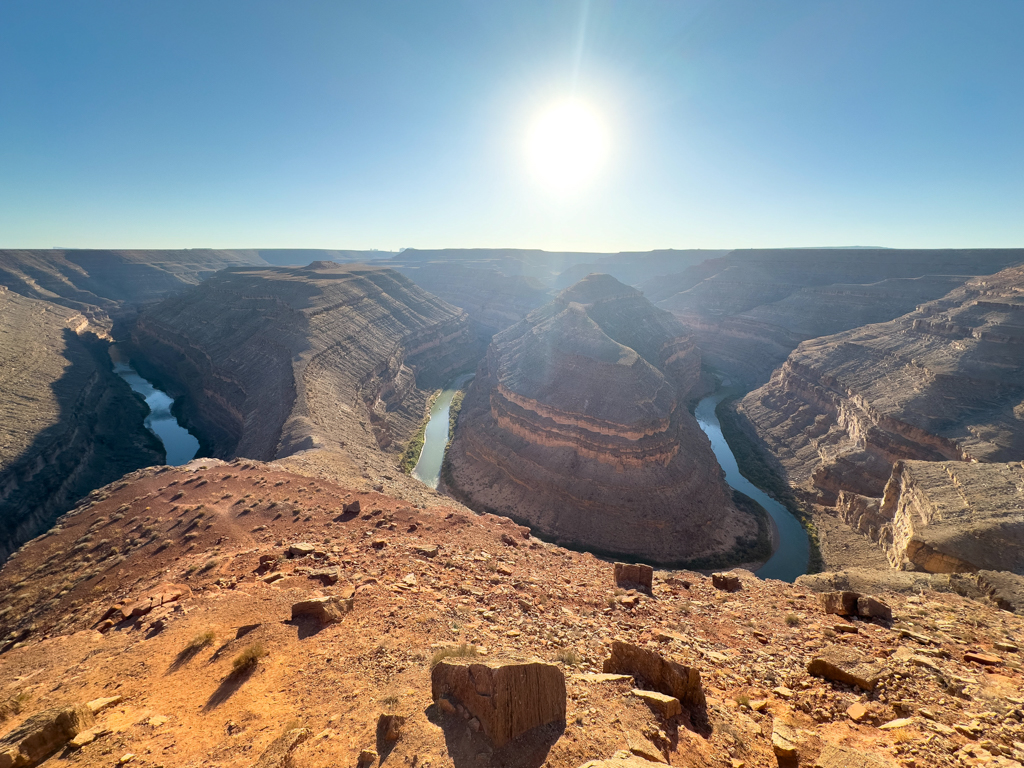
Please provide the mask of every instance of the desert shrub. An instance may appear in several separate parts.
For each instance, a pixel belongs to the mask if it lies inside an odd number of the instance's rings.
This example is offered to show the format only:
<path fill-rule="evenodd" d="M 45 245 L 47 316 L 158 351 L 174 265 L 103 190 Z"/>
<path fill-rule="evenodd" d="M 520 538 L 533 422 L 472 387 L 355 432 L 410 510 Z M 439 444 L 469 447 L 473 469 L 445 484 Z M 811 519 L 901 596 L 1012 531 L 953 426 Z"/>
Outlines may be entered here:
<path fill-rule="evenodd" d="M 787 614 L 784 620 L 787 626 L 794 627 L 798 626 L 800 623 L 800 619 L 794 614 Z"/>
<path fill-rule="evenodd" d="M 576 666 L 583 662 L 582 657 L 573 649 L 561 649 L 556 654 L 556 659 L 560 662 L 568 666 Z"/>
<path fill-rule="evenodd" d="M 184 651 L 190 653 L 195 653 L 204 648 L 210 646 L 214 642 L 216 635 L 213 630 L 206 630 L 195 635 L 185 648 Z"/>
<path fill-rule="evenodd" d="M 261 642 L 255 642 L 247 647 L 235 657 L 232 663 L 233 672 L 240 673 L 254 668 L 259 662 L 263 658 L 269 654 Z"/>

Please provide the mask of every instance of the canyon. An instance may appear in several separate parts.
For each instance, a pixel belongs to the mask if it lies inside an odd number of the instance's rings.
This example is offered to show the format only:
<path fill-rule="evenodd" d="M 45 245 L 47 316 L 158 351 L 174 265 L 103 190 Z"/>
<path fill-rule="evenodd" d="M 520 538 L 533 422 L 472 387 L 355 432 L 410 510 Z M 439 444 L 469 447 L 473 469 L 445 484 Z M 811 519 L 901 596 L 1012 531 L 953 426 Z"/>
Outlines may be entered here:
<path fill-rule="evenodd" d="M 190 291 L 143 310 L 131 330 L 131 348 L 144 351 L 139 357 L 140 373 L 160 382 L 171 396 L 182 399 L 181 416 L 201 437 L 207 455 L 271 460 L 310 450 L 325 452 L 351 475 L 397 476 L 396 460 L 422 419 L 429 392 L 443 385 L 454 373 L 472 367 L 483 350 L 465 313 L 435 298 L 392 270 L 369 266 L 346 266 L 331 262 L 315 262 L 307 267 L 236 269 L 224 271 Z"/>
<path fill-rule="evenodd" d="M 448 489 L 470 506 L 510 516 L 560 543 L 662 562 L 722 556 L 758 538 L 758 520 L 735 506 L 707 440 L 686 405 L 702 389 L 699 353 L 673 316 L 653 307 L 640 293 L 607 275 L 591 275 L 495 337 L 465 397 L 443 478 Z"/>
<path fill-rule="evenodd" d="M 133 397 L 127 385 L 113 373 L 106 355 L 106 345 L 85 315 L 60 305 L 21 296 L 0 285 L 0 433 L 0 558 L 6 558 L 16 547 L 46 529 L 75 502 L 98 485 L 105 484 L 138 467 L 163 463 L 163 450 L 157 439 L 142 426 L 147 407 Z"/>

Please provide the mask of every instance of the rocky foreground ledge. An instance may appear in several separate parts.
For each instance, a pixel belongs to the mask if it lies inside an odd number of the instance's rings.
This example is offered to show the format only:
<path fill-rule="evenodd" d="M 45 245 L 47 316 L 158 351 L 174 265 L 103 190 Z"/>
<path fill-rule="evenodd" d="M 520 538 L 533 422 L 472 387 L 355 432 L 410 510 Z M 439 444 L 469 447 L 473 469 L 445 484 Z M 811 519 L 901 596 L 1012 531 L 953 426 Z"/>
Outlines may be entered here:
<path fill-rule="evenodd" d="M 381 494 L 352 490 L 264 463 L 205 461 L 183 467 L 142 470 L 96 492 L 47 535 L 27 544 L 0 570 L 0 735 L 0 764 L 187 766 L 622 766 L 672 765 L 735 768 L 776 765 L 865 766 L 1019 766 L 1024 760 L 1024 675 L 1021 665 L 1022 616 L 947 592 L 822 594 L 740 571 L 716 576 L 619 566 L 543 543 L 509 520 L 446 507 L 420 508 Z"/>

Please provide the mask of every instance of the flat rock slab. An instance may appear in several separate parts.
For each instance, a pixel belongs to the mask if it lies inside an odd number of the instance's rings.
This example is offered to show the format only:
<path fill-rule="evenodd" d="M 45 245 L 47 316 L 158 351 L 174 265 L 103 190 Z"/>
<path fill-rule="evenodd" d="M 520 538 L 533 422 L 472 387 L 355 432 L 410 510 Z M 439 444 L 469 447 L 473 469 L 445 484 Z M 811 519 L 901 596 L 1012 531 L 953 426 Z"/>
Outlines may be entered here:
<path fill-rule="evenodd" d="M 6 735 L 0 742 L 0 768 L 30 768 L 40 763 L 94 723 L 95 717 L 91 709 L 84 705 L 51 708 L 38 713 L 25 720 L 20 726 Z"/>
<path fill-rule="evenodd" d="M 850 685 L 855 685 L 867 691 L 872 691 L 886 672 L 885 666 L 873 662 L 856 651 L 851 649 L 833 646 L 812 659 L 806 668 L 810 674 Z"/>
<path fill-rule="evenodd" d="M 298 728 L 287 731 L 272 742 L 263 752 L 256 763 L 254 768 L 288 768 L 291 763 L 291 753 L 298 746 L 310 738 L 311 732 L 306 728 Z"/>
<path fill-rule="evenodd" d="M 445 696 L 457 700 L 480 722 L 483 731 L 495 747 L 500 747 L 535 727 L 558 722 L 564 722 L 566 713 L 566 691 L 564 675 L 557 666 L 538 661 L 503 663 L 498 662 L 474 663 L 446 660 L 435 665 L 431 673 L 432 695 L 435 702 Z"/>
<path fill-rule="evenodd" d="M 603 760 L 593 760 L 584 764 L 579 768 L 650 768 L 664 763 L 653 762 L 635 755 L 627 757 L 614 757 Z"/>
<path fill-rule="evenodd" d="M 658 692 L 677 698 L 683 706 L 689 709 L 702 712 L 707 708 L 699 670 L 668 659 L 657 653 L 628 643 L 613 641 L 611 656 L 603 663 L 603 672 L 608 673 L 628 674 L 639 679 Z"/>
<path fill-rule="evenodd" d="M 984 665 L 992 666 L 1001 664 L 1003 660 L 998 657 L 993 655 L 977 652 L 968 652 L 964 654 L 964 660 L 967 662 L 972 662 Z"/>
<path fill-rule="evenodd" d="M 682 707 L 680 701 L 676 697 L 670 696 L 656 692 L 637 689 L 632 689 L 631 694 L 645 703 L 653 710 L 666 719 L 678 716 L 682 713 Z"/>
<path fill-rule="evenodd" d="M 791 760 L 797 758 L 799 753 L 799 739 L 794 728 L 787 724 L 777 720 L 773 724 L 773 728 L 771 738 L 773 750 L 777 758 Z"/>
<path fill-rule="evenodd" d="M 631 681 L 633 676 L 625 674 L 593 673 L 580 673 L 573 676 L 576 679 L 586 682 L 600 683 L 609 682 L 614 682 Z"/>

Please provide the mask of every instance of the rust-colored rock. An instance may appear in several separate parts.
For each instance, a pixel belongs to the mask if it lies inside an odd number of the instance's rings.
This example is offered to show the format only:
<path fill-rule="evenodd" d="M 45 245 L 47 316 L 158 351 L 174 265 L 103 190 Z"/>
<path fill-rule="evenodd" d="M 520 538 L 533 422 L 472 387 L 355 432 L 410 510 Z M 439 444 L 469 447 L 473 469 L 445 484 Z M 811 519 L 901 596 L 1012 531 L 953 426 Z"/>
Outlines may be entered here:
<path fill-rule="evenodd" d="M 431 673 L 432 697 L 436 701 L 444 697 L 450 697 L 463 705 L 469 713 L 479 721 L 484 732 L 495 747 L 500 747 L 535 727 L 564 721 L 566 712 L 566 692 L 564 675 L 557 666 L 538 661 L 502 663 L 498 662 L 461 662 L 446 660 L 436 664 Z"/>
<path fill-rule="evenodd" d="M 893 616 L 890 606 L 884 602 L 876 598 L 868 596 L 860 596 L 857 600 L 856 612 L 859 617 L 879 619 L 886 621 L 891 621 Z"/>
<path fill-rule="evenodd" d="M 821 594 L 820 598 L 823 609 L 826 614 L 831 614 L 845 616 L 857 615 L 857 601 L 861 596 L 859 593 L 850 591 L 836 591 Z"/>
<path fill-rule="evenodd" d="M 647 565 L 639 564 L 630 564 L 617 562 L 613 565 L 615 582 L 618 587 L 638 589 L 651 595 L 653 585 L 653 568 Z"/>
<path fill-rule="evenodd" d="M 0 768 L 30 768 L 40 763 L 56 751 L 64 746 L 80 732 L 92 725 L 95 721 L 95 716 L 89 707 L 82 705 L 50 708 L 31 716 L 18 727 L 0 739 Z"/>
<path fill-rule="evenodd" d="M 329 596 L 301 601 L 293 604 L 291 611 L 291 620 L 296 621 L 308 618 L 316 621 L 323 625 L 339 622 L 343 619 L 345 613 L 351 610 L 353 603 L 353 598 L 344 598 L 337 596 Z"/>
<path fill-rule="evenodd" d="M 733 573 L 712 573 L 712 585 L 717 589 L 729 592 L 735 592 L 742 588 L 742 584 L 739 576 Z"/>
<path fill-rule="evenodd" d="M 872 691 L 886 672 L 883 666 L 870 660 L 854 649 L 835 646 L 831 646 L 808 662 L 807 670 L 810 674 L 854 686 L 859 686 L 862 690 Z"/>
<path fill-rule="evenodd" d="M 699 670 L 665 658 L 659 653 L 624 642 L 613 641 L 611 655 L 604 661 L 603 668 L 604 673 L 631 674 L 638 681 L 663 694 L 677 698 L 683 706 L 692 711 L 700 713 L 707 708 Z"/>

